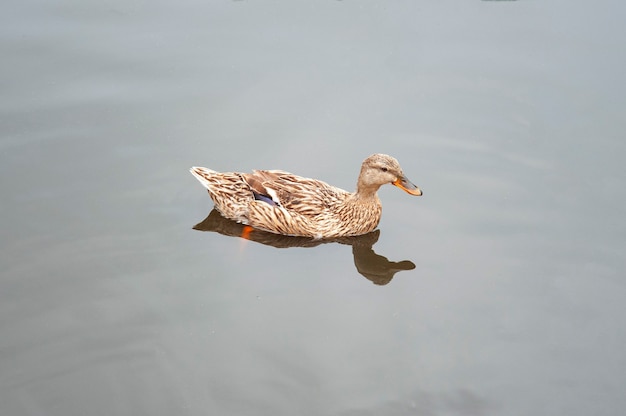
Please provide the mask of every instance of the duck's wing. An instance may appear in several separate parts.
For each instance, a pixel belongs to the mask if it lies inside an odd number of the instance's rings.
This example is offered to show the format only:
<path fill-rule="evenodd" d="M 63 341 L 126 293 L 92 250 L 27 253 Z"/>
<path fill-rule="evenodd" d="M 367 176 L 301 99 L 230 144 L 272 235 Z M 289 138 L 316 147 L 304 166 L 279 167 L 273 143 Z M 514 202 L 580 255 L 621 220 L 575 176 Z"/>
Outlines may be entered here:
<path fill-rule="evenodd" d="M 250 174 L 243 174 L 244 179 L 254 193 L 256 199 L 308 216 L 313 216 L 330 209 L 345 198 L 350 193 L 318 180 L 306 178 L 283 171 L 273 170 L 257 170 Z"/>

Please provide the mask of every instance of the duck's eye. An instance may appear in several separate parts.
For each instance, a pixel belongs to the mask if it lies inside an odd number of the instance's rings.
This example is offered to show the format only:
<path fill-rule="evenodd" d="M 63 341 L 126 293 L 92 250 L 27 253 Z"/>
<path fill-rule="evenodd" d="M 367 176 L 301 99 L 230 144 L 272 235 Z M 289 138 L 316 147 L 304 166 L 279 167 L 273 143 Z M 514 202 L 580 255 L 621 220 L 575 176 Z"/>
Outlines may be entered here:
<path fill-rule="evenodd" d="M 388 168 L 384 167 L 379 168 L 384 172 L 387 172 L 388 170 Z"/>

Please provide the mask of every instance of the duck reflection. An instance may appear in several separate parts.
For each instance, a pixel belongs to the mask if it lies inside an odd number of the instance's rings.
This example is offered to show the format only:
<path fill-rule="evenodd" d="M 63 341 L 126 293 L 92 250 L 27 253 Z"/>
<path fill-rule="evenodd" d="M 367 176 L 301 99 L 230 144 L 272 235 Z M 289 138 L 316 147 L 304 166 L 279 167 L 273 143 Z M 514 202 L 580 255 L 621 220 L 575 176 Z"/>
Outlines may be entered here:
<path fill-rule="evenodd" d="M 216 232 L 224 235 L 245 238 L 266 245 L 278 248 L 299 247 L 308 248 L 328 243 L 338 243 L 352 246 L 352 251 L 355 265 L 359 273 L 376 285 L 385 285 L 391 281 L 396 273 L 403 270 L 411 270 L 415 268 L 415 264 L 408 260 L 397 262 L 389 261 L 386 257 L 376 254 L 372 247 L 377 242 L 381 231 L 376 230 L 364 235 L 353 237 L 346 237 L 318 240 L 306 237 L 295 237 L 275 234 L 255 229 L 225 218 L 214 208 L 205 219 L 192 228 L 196 230 Z"/>

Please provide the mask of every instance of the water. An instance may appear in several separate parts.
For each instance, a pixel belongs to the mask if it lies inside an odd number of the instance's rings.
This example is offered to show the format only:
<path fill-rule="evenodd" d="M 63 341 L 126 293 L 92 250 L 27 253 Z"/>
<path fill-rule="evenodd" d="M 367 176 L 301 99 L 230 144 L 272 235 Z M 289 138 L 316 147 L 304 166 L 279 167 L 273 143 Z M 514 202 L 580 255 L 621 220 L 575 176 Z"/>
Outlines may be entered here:
<path fill-rule="evenodd" d="M 160 414 L 312 415 L 411 414 L 525 415 L 530 414 L 615 415 L 626 407 L 621 387 L 626 381 L 624 282 L 625 202 L 623 189 L 625 36 L 622 3 L 517 2 L 250 2 L 11 2 L 5 5 L 1 20 L 0 174 L 2 233 L 0 239 L 0 413 L 9 415 Z M 361 160 L 375 151 L 397 156 L 408 177 L 425 191 L 422 198 L 413 198 L 390 186 L 380 190 L 384 211 L 378 235 L 354 245 L 336 243 L 291 247 L 279 239 L 261 243 L 193 229 L 209 215 L 213 204 L 187 168 L 202 165 L 218 170 L 284 169 L 353 190 Z M 403 266 L 390 274 L 389 261 Z"/>

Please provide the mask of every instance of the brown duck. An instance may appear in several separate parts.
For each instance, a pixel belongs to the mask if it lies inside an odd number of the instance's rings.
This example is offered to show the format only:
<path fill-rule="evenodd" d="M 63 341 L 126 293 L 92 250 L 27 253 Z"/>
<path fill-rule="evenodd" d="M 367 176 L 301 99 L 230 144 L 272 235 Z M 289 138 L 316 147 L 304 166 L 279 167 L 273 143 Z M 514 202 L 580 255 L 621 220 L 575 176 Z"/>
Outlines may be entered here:
<path fill-rule="evenodd" d="M 225 217 L 259 229 L 278 234 L 319 238 L 331 238 L 361 235 L 373 231 L 377 226 L 381 218 L 382 206 L 376 192 L 382 185 L 390 183 L 412 195 L 420 196 L 423 192 L 409 181 L 395 158 L 382 154 L 373 154 L 363 161 L 357 183 L 356 192 L 352 193 L 330 185 L 322 181 L 298 176 L 285 171 L 273 170 L 256 170 L 251 173 L 228 172 L 221 173 L 202 167 L 194 167 L 189 170 L 208 190 L 217 210 Z"/>

